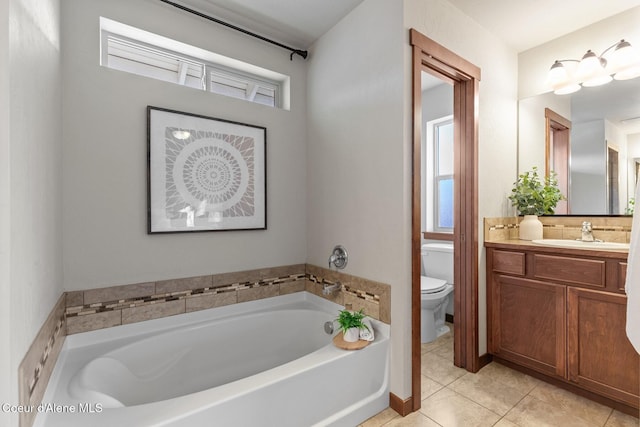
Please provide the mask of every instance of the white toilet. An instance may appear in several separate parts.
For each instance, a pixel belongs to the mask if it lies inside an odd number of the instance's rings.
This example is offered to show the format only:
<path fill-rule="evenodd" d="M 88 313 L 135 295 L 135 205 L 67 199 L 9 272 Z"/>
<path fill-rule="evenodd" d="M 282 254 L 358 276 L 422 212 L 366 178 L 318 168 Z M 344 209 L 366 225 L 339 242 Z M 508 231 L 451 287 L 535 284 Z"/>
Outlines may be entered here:
<path fill-rule="evenodd" d="M 421 284 L 421 343 L 430 342 L 449 331 L 449 327 L 445 323 L 445 313 L 449 300 L 453 298 L 453 243 L 428 243 L 423 245 L 421 249 L 422 261 Z"/>

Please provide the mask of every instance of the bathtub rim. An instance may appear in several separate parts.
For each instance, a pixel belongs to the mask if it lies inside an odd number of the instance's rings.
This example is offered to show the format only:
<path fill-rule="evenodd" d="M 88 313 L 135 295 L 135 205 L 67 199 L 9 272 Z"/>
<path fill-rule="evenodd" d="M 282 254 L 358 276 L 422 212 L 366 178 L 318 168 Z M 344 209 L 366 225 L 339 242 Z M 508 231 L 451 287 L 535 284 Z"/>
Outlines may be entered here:
<path fill-rule="evenodd" d="M 71 351 L 84 347 L 91 349 L 90 354 L 81 359 L 92 360 L 99 354 L 104 354 L 104 348 L 120 347 L 139 339 L 202 323 L 212 322 L 249 313 L 257 313 L 266 311 L 307 308 L 326 312 L 328 320 L 333 320 L 344 307 L 306 291 L 278 296 L 162 318 L 81 333 L 69 336 L 64 344 L 42 401 L 59 403 L 54 400 L 61 381 L 66 381 L 61 377 L 69 372 L 63 368 L 68 361 L 68 356 Z M 385 393 L 389 392 L 390 356 L 390 325 L 376 319 L 370 318 L 376 329 L 376 338 L 372 345 L 386 345 L 388 351 L 384 377 Z M 304 357 L 317 360 L 320 365 L 330 362 L 323 359 L 322 352 L 336 350 L 342 354 L 337 357 L 345 357 L 351 352 L 334 348 L 329 341 L 328 345 Z M 36 416 L 33 426 L 43 426 L 47 419 L 46 413 L 42 416 Z M 231 387 L 240 395 L 245 392 L 239 388 L 247 378 L 235 382 L 237 386 Z M 278 374 L 283 368 L 278 366 L 270 371 Z M 163 403 L 161 401 L 138 406 L 146 406 Z M 126 408 L 135 412 L 136 405 Z M 172 419 L 168 419 L 157 425 L 162 425 Z"/>

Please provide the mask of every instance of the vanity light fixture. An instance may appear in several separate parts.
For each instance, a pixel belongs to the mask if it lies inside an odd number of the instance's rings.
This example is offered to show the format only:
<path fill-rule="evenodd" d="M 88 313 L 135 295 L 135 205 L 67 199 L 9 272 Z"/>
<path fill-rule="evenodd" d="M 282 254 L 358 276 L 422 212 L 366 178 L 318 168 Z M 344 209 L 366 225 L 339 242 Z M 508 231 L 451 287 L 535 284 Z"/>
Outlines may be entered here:
<path fill-rule="evenodd" d="M 632 47 L 630 43 L 623 39 L 606 49 L 598 56 L 591 50 L 587 51 L 581 60 L 571 59 L 556 60 L 549 70 L 548 77 L 548 83 L 553 89 L 555 94 L 561 95 L 576 92 L 583 87 L 591 87 L 598 86 L 608 83 L 614 79 L 619 80 L 627 80 L 640 76 L 640 57 Z"/>

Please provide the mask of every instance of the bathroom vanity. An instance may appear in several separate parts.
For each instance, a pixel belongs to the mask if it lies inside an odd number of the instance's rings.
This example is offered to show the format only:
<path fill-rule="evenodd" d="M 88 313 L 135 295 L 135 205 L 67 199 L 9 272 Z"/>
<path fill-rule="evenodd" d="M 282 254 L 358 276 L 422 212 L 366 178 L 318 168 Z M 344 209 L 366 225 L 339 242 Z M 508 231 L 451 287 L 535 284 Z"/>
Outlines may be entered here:
<path fill-rule="evenodd" d="M 626 337 L 625 328 L 627 299 L 624 292 L 627 256 L 627 251 L 596 250 L 549 247 L 517 240 L 484 243 L 487 249 L 487 283 L 488 349 L 495 359 L 534 374 L 539 377 L 638 416 L 640 379 L 640 357 Z"/>

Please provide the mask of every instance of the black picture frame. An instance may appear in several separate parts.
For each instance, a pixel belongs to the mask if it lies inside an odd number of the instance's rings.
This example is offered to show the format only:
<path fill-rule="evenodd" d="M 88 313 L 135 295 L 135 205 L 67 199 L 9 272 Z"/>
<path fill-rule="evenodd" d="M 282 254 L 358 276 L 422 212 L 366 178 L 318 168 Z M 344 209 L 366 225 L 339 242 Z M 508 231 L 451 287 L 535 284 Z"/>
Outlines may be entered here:
<path fill-rule="evenodd" d="M 211 231 L 250 230 L 263 230 L 267 228 L 266 127 L 152 106 L 147 106 L 147 128 L 148 234 Z"/>

